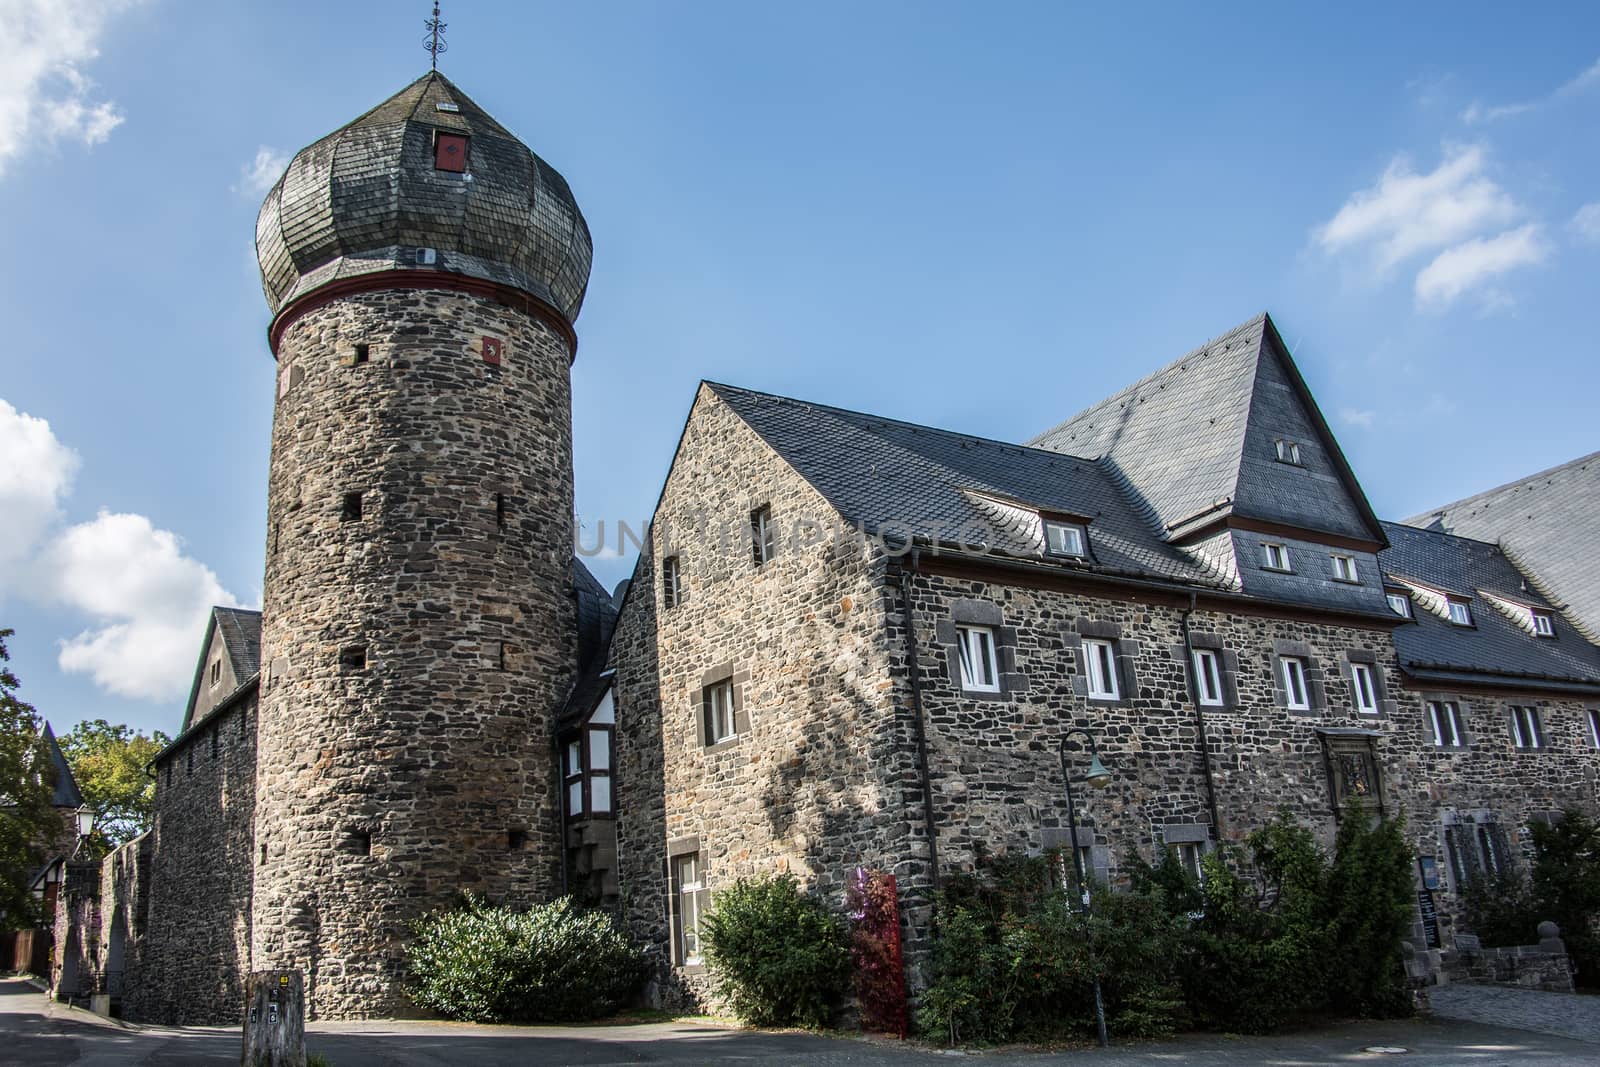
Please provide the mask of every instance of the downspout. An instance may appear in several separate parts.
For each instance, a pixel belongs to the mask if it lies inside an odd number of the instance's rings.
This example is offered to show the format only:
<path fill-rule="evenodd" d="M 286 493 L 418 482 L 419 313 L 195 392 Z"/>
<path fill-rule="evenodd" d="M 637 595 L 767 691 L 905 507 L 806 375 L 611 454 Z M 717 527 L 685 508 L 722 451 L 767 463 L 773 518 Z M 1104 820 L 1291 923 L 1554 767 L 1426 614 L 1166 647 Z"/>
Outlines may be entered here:
<path fill-rule="evenodd" d="M 1194 653 L 1190 628 L 1190 617 L 1196 606 L 1196 593 L 1191 590 L 1189 594 L 1189 604 L 1181 613 L 1181 627 L 1186 657 L 1185 669 L 1190 699 L 1194 708 L 1201 759 L 1206 788 L 1213 840 L 1220 842 L 1222 838 L 1222 829 L 1209 748 L 1209 741 L 1203 708 L 1199 699 Z"/>
<path fill-rule="evenodd" d="M 909 565 L 900 567 L 900 582 L 901 602 L 913 715 L 914 736 L 919 764 L 919 777 L 923 801 L 923 817 L 928 841 L 931 888 L 937 892 L 940 883 L 935 818 L 931 787 L 931 778 L 924 712 L 921 693 L 920 672 L 911 598 L 910 574 L 918 568 L 918 550 L 913 547 L 910 554 Z"/>
<path fill-rule="evenodd" d="M 554 771 L 558 794 L 558 821 L 561 891 L 564 896 L 570 893 L 569 879 L 568 840 L 569 827 L 567 805 L 567 790 L 563 762 L 562 743 L 559 731 L 556 731 L 552 739 Z"/>

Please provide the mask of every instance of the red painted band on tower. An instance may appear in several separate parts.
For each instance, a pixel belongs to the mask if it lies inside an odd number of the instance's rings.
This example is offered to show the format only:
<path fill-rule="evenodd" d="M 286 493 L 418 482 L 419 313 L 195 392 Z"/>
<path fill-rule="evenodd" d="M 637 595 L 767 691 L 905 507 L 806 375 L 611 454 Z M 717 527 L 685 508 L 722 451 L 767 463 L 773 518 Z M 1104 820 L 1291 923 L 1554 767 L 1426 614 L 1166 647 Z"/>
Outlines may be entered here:
<path fill-rule="evenodd" d="M 275 315 L 268 329 L 269 348 L 276 360 L 282 335 L 299 316 L 346 296 L 366 292 L 400 289 L 433 289 L 459 292 L 479 297 L 522 312 L 545 323 L 565 339 L 569 349 L 569 363 L 575 360 L 578 338 L 572 326 L 560 312 L 548 303 L 522 290 L 483 279 L 438 270 L 404 269 L 375 272 L 338 280 L 319 287 L 289 303 Z"/>

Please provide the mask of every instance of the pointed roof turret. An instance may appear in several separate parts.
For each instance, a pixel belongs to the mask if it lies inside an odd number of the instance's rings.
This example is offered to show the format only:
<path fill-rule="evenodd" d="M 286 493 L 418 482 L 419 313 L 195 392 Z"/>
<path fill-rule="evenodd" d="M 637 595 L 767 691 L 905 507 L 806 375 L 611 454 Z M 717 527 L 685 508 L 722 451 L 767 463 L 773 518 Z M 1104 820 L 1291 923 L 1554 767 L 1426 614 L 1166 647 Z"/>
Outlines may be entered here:
<path fill-rule="evenodd" d="M 83 806 L 84 799 L 68 762 L 61 749 L 50 724 L 46 722 L 43 728 L 43 736 L 55 774 L 55 784 L 51 803 L 53 807 L 76 809 Z"/>

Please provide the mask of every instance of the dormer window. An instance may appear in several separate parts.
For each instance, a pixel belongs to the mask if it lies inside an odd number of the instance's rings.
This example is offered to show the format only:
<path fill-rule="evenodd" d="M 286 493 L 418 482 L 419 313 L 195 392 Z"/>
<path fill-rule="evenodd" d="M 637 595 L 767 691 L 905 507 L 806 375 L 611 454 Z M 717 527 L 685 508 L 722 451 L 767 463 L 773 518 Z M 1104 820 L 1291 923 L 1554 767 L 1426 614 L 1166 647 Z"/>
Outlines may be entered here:
<path fill-rule="evenodd" d="M 1410 596 L 1404 593 L 1388 592 L 1386 596 L 1389 607 L 1396 614 L 1404 618 L 1412 618 Z"/>
<path fill-rule="evenodd" d="M 1300 446 L 1297 442 L 1286 439 L 1276 439 L 1275 444 L 1275 450 L 1277 461 L 1297 466 L 1302 465 Z"/>
<path fill-rule="evenodd" d="M 1334 579 L 1342 582 L 1359 583 L 1356 560 L 1352 556 L 1337 554 L 1331 555 L 1333 575 Z"/>
<path fill-rule="evenodd" d="M 1263 542 L 1261 546 L 1263 559 L 1263 566 L 1269 570 L 1284 572 L 1291 571 L 1289 552 L 1287 546 L 1281 543 Z"/>
<path fill-rule="evenodd" d="M 1533 625 L 1536 636 L 1549 638 L 1555 636 L 1552 613 L 1537 610 L 1532 612 Z"/>
<path fill-rule="evenodd" d="M 1046 520 L 1044 524 L 1047 551 L 1050 555 L 1071 558 L 1084 558 L 1086 554 L 1086 530 L 1080 525 Z"/>
<path fill-rule="evenodd" d="M 1447 600 L 1449 620 L 1454 625 L 1465 627 L 1469 627 L 1473 625 L 1472 615 L 1470 605 L 1464 600 L 1452 598 Z"/>

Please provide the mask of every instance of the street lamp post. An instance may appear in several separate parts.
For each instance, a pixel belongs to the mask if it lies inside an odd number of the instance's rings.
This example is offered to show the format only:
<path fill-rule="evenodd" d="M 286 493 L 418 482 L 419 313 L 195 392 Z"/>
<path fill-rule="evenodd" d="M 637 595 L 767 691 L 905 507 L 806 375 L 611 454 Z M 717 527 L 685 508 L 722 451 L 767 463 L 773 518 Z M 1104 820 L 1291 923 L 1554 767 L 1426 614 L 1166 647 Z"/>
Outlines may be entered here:
<path fill-rule="evenodd" d="M 1112 776 L 1101 761 L 1092 735 L 1083 728 L 1071 728 L 1062 737 L 1060 753 L 1066 794 L 1069 827 L 1070 847 L 1080 895 L 1080 903 L 1083 914 L 1087 917 L 1090 913 L 1090 894 L 1082 859 L 1077 842 L 1077 826 L 1072 788 L 1072 776 L 1068 761 L 1067 741 L 1074 735 L 1081 735 L 1088 745 L 1091 755 L 1091 764 L 1083 780 L 1093 789 L 1103 789 L 1110 784 Z M 1103 1047 L 1109 1045 L 1101 987 L 1097 971 L 1092 977 L 1099 1044 Z"/>

